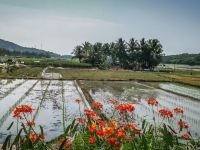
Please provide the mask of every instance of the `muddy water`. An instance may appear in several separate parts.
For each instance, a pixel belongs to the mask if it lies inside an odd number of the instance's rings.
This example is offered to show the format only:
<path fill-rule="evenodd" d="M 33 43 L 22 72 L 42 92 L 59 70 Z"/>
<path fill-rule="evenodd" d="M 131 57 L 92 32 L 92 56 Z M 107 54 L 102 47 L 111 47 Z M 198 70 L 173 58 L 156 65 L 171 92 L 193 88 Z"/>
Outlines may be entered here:
<path fill-rule="evenodd" d="M 172 109 L 176 107 L 182 107 L 185 111 L 185 115 L 183 119 L 190 125 L 190 130 L 195 138 L 199 138 L 200 134 L 200 99 L 195 99 L 189 94 L 186 96 L 179 95 L 180 91 L 173 90 L 173 93 L 169 91 L 170 87 L 167 92 L 156 87 L 163 87 L 163 84 L 167 85 L 167 86 L 171 86 L 171 84 L 163 83 L 154 83 L 150 84 L 133 82 L 111 82 L 105 81 L 107 82 L 97 81 L 81 81 L 89 91 L 92 96 L 95 100 L 104 103 L 104 111 L 109 117 L 110 113 L 114 107 L 107 101 L 111 99 L 115 99 L 121 102 L 134 103 L 136 107 L 135 116 L 135 122 L 140 123 L 142 119 L 146 119 L 150 122 L 153 122 L 153 114 L 156 118 L 158 124 L 159 122 L 158 108 L 153 110 L 147 105 L 146 100 L 150 97 L 154 97 L 158 99 L 159 103 L 159 109 L 165 108 L 168 109 Z M 171 125 L 175 128 L 177 128 L 177 122 L 180 118 L 177 116 Z M 200 90 L 189 88 L 189 90 L 197 95 L 198 95 Z M 182 85 L 177 85 L 184 89 L 188 88 Z"/>

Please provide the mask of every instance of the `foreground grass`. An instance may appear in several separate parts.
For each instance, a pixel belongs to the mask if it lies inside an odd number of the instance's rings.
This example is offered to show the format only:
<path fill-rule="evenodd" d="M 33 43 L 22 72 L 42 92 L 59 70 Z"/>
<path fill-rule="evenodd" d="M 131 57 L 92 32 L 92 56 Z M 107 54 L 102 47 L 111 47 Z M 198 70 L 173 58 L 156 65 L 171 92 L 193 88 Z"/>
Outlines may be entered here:
<path fill-rule="evenodd" d="M 49 72 L 53 72 L 60 73 L 63 77 L 63 79 L 70 79 L 89 80 L 111 80 L 115 81 L 120 80 L 132 80 L 149 81 L 169 81 L 169 79 L 159 76 L 160 75 L 154 72 L 143 72 L 137 71 L 139 72 L 127 70 L 101 70 L 83 69 L 63 69 L 53 68 L 55 69 L 50 69 L 46 71 Z"/>
<path fill-rule="evenodd" d="M 0 72 L 0 77 L 3 78 L 27 78 L 25 77 L 30 78 L 39 78 L 41 75 L 41 73 L 43 69 L 40 67 L 25 67 L 21 68 L 18 68 L 12 71 L 13 72 L 7 72 L 9 73 L 5 72 Z"/>

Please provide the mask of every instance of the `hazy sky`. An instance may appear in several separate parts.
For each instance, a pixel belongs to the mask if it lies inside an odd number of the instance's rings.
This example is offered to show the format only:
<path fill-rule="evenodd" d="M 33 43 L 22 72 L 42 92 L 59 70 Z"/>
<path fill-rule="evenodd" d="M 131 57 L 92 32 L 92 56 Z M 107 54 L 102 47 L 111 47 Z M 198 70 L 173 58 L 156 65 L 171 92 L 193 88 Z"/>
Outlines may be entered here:
<path fill-rule="evenodd" d="M 0 0 L 0 38 L 11 41 L 23 46 L 41 48 L 62 54 L 70 54 L 75 46 L 85 41 L 96 42 L 108 42 L 115 41 L 120 37 L 121 37 L 128 41 L 132 37 L 139 39 L 143 37 L 147 38 L 158 38 L 162 43 L 165 54 L 174 54 L 186 52 L 191 53 L 200 53 L 200 0 Z"/>

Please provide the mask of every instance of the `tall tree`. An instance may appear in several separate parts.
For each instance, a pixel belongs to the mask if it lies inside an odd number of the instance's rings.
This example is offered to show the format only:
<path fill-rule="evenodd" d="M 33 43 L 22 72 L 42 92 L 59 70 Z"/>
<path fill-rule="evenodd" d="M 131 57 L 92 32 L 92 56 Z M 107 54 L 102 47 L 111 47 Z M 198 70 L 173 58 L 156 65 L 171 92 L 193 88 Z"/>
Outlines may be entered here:
<path fill-rule="evenodd" d="M 120 66 L 123 68 L 127 68 L 128 66 L 128 57 L 126 51 L 126 45 L 125 41 L 121 38 L 120 37 L 116 43 L 117 56 L 119 60 Z"/>
<path fill-rule="evenodd" d="M 79 59 L 80 62 L 82 62 L 82 61 L 85 56 L 82 46 L 78 45 L 74 48 L 74 49 L 72 53 L 73 55 L 74 53 L 74 57 Z"/>
<path fill-rule="evenodd" d="M 148 49 L 148 45 L 144 38 L 143 37 L 140 41 L 140 45 L 141 55 L 141 67 L 144 68 L 148 68 L 149 64 L 149 62 L 151 55 L 150 49 Z"/>
<path fill-rule="evenodd" d="M 138 42 L 133 38 L 131 38 L 129 42 L 128 44 L 127 42 L 127 50 L 128 60 L 128 64 L 130 69 L 136 69 L 137 65 L 138 65 L 140 61 L 139 57 L 140 58 L 139 50 L 140 50 Z"/>
<path fill-rule="evenodd" d="M 112 61 L 112 66 L 116 66 L 118 61 L 117 50 L 116 49 L 116 45 L 113 41 L 110 45 L 109 50 L 110 48 L 110 54 Z"/>
<path fill-rule="evenodd" d="M 160 63 L 162 55 L 163 49 L 162 51 L 162 46 L 158 39 L 151 39 L 147 41 L 149 52 L 150 50 L 150 58 L 148 64 L 148 66 L 151 70 Z"/>
<path fill-rule="evenodd" d="M 84 62 L 87 62 L 88 56 L 89 58 L 89 54 L 92 49 L 92 44 L 89 42 L 85 42 L 82 44 L 82 48 L 84 57 L 83 60 L 84 58 Z"/>

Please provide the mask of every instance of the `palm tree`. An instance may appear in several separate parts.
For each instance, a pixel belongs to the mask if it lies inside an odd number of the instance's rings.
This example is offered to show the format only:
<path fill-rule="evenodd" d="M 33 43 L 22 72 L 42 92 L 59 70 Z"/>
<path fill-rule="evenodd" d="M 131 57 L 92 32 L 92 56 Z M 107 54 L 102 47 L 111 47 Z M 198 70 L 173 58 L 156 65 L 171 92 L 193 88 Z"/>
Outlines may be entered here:
<path fill-rule="evenodd" d="M 163 49 L 162 51 L 162 46 L 159 40 L 157 39 L 151 39 L 147 41 L 149 51 L 151 52 L 150 54 L 149 67 L 151 70 L 160 63 L 162 55 Z"/>
<path fill-rule="evenodd" d="M 121 38 L 120 37 L 116 43 L 117 56 L 119 60 L 120 66 L 123 68 L 127 68 L 128 66 L 128 57 L 126 51 L 126 45 L 125 41 Z"/>
<path fill-rule="evenodd" d="M 141 55 L 141 67 L 143 68 L 147 68 L 148 67 L 148 63 L 150 59 L 150 52 L 148 48 L 148 45 L 144 38 L 143 37 L 140 41 L 140 45 Z"/>
<path fill-rule="evenodd" d="M 134 69 L 136 69 L 136 67 L 140 60 L 139 57 L 140 59 L 139 50 L 139 45 L 137 41 L 138 40 L 136 40 L 133 38 L 131 38 L 129 42 L 128 44 L 127 42 L 127 49 L 129 68 Z"/>
<path fill-rule="evenodd" d="M 109 50 L 110 48 L 110 53 L 112 61 L 112 66 L 116 66 L 117 64 L 118 59 L 117 54 L 116 45 L 113 41 L 111 44 L 110 42 Z"/>

